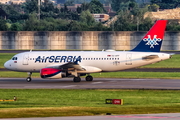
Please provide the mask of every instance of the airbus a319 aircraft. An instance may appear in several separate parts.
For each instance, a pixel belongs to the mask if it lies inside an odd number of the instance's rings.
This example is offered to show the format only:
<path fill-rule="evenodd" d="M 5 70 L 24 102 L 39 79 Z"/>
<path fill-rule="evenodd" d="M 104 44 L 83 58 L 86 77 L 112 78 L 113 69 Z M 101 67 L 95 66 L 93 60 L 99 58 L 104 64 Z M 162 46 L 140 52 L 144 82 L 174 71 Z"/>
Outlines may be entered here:
<path fill-rule="evenodd" d="M 158 20 L 155 24 L 135 48 L 129 51 L 32 51 L 20 53 L 13 56 L 12 59 L 7 61 L 4 65 L 5 68 L 15 71 L 28 72 L 28 76 L 26 80 L 29 82 L 31 81 L 31 76 L 33 72 L 40 72 L 41 78 L 58 79 L 68 77 L 74 77 L 73 82 L 80 82 L 81 80 L 80 76 L 86 75 L 86 81 L 92 81 L 93 77 L 89 73 L 109 72 L 118 71 L 134 68 L 154 63 L 171 58 L 171 54 L 164 53 L 160 53 L 160 50 L 163 39 L 166 26 L 167 20 Z"/>

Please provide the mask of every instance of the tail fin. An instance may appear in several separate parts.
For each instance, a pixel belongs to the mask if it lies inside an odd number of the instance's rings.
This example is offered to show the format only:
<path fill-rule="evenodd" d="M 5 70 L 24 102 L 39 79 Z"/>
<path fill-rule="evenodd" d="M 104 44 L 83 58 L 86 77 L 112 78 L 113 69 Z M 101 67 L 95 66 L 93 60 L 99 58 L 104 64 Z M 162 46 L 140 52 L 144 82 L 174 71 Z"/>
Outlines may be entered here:
<path fill-rule="evenodd" d="M 166 26 L 167 20 L 158 20 L 154 25 L 144 37 L 138 45 L 133 49 L 131 51 L 149 52 L 159 52 L 161 48 L 162 41 L 163 39 Z"/>

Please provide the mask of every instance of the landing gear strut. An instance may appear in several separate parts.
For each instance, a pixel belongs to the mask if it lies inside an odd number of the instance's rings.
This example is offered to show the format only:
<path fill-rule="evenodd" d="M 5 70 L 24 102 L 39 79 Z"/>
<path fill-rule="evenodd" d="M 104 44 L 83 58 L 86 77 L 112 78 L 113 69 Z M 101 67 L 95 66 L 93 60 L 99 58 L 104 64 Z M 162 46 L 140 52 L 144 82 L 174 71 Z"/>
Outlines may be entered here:
<path fill-rule="evenodd" d="M 91 75 L 87 75 L 89 76 L 86 76 L 85 80 L 86 78 L 86 81 L 93 81 L 93 77 Z"/>
<path fill-rule="evenodd" d="M 79 77 L 74 77 L 73 81 L 76 82 L 80 82 L 81 80 L 82 79 L 78 76 Z"/>
<path fill-rule="evenodd" d="M 28 72 L 28 77 L 26 79 L 27 82 L 31 82 L 32 79 L 31 78 L 32 72 Z"/>

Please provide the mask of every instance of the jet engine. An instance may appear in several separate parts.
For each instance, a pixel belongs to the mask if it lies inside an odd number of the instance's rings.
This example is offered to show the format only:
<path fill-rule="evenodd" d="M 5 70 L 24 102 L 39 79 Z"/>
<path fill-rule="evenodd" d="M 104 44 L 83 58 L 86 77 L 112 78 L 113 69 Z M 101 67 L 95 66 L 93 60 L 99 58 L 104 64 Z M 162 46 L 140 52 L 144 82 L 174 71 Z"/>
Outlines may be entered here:
<path fill-rule="evenodd" d="M 43 70 L 42 68 L 40 72 L 41 78 L 48 78 L 57 79 L 61 78 L 66 77 L 66 73 L 64 71 L 63 73 L 61 69 L 49 68 L 43 68 Z"/>

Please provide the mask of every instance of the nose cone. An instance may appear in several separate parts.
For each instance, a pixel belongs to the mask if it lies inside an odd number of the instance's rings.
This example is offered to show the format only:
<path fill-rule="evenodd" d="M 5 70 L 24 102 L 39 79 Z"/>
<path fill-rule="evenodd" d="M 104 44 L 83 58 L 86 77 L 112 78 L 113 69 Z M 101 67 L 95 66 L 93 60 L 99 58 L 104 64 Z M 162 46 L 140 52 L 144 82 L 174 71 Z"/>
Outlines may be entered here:
<path fill-rule="evenodd" d="M 7 69 L 11 69 L 11 66 L 10 61 L 8 61 L 4 63 L 4 67 Z"/>

